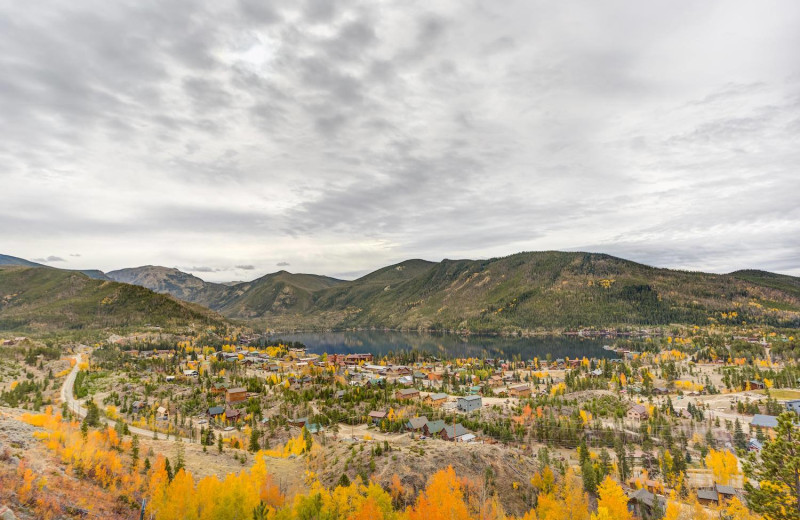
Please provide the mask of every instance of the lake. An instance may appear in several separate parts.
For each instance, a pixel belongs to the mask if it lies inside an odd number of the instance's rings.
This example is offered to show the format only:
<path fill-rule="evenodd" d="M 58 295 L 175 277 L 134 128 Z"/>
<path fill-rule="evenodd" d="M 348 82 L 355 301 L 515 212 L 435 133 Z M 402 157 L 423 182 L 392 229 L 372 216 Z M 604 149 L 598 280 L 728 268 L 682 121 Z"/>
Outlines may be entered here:
<path fill-rule="evenodd" d="M 427 352 L 441 358 L 469 357 L 486 358 L 511 358 L 517 354 L 524 361 L 536 357 L 544 360 L 549 353 L 552 359 L 565 358 L 617 358 L 616 353 L 602 349 L 603 345 L 610 344 L 611 340 L 605 339 L 589 339 L 561 336 L 535 337 L 531 338 L 484 336 L 460 336 L 455 334 L 402 332 L 396 331 L 343 331 L 339 332 L 274 334 L 270 339 L 280 339 L 284 341 L 300 342 L 306 345 L 309 353 L 323 354 L 371 353 L 378 358 L 392 352 L 411 351 L 415 350 Z"/>

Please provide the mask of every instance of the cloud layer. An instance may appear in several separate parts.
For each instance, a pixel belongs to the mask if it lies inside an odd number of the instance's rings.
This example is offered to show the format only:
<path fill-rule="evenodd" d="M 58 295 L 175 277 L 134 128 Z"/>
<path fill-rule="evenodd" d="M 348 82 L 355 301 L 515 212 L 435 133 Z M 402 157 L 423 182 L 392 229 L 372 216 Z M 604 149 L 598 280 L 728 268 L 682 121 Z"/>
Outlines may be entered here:
<path fill-rule="evenodd" d="M 0 224 L 4 253 L 35 258 L 57 251 L 68 267 L 109 269 L 142 264 L 186 265 L 211 280 L 252 277 L 291 263 L 292 270 L 351 276 L 405 258 L 486 257 L 539 249 L 580 249 L 607 252 L 659 266 L 720 271 L 754 267 L 800 275 L 800 64 L 800 5 L 788 2 L 561 2 L 356 2 L 321 0 L 298 2 L 101 1 L 16 3 L 0 0 Z"/>

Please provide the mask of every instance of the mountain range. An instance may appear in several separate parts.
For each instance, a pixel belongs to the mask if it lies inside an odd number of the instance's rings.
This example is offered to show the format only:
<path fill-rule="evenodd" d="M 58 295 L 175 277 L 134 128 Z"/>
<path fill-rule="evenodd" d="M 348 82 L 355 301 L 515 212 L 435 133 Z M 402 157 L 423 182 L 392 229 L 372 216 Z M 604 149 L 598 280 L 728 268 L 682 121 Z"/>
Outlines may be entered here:
<path fill-rule="evenodd" d="M 482 260 L 407 261 L 380 269 L 351 282 L 314 274 L 294 274 L 282 270 L 248 282 L 225 284 L 211 283 L 173 268 L 146 266 L 109 272 L 89 271 L 119 283 L 140 286 L 177 299 L 206 307 L 228 318 L 246 321 L 254 326 L 281 329 L 369 327 L 464 330 L 487 332 L 637 325 L 762 323 L 782 327 L 800 327 L 800 278 L 754 270 L 715 274 L 656 268 L 603 254 L 549 251 L 521 253 L 505 257 Z M 4 264 L 14 257 L 1 256 Z M 4 284 L 0 278 L 0 295 Z"/>

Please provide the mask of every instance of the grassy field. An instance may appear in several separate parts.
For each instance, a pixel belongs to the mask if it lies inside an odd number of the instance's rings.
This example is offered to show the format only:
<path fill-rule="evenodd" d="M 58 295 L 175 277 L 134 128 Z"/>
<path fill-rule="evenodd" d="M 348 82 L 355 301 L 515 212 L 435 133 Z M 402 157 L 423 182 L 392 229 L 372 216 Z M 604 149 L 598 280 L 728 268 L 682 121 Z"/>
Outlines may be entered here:
<path fill-rule="evenodd" d="M 770 395 L 776 399 L 785 400 L 800 399 L 800 390 L 780 389 L 770 389 Z M 759 390 L 755 393 L 763 394 L 762 395 L 766 393 L 765 390 Z"/>

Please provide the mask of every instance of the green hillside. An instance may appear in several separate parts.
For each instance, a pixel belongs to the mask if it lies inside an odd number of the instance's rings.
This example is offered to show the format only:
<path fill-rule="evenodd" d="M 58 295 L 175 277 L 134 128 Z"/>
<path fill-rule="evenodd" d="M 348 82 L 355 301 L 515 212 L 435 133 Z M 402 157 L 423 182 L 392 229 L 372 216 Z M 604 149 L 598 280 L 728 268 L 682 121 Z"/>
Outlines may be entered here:
<path fill-rule="evenodd" d="M 602 254 L 551 252 L 533 252 L 486 260 L 445 260 L 439 263 L 412 261 L 382 269 L 359 279 L 313 293 L 313 306 L 303 308 L 293 316 L 273 317 L 264 321 L 268 325 L 285 326 L 372 327 L 443 329 L 468 329 L 474 331 L 494 331 L 545 328 L 609 327 L 625 325 L 648 325 L 758 322 L 778 326 L 800 326 L 800 279 L 767 273 L 760 276 L 722 275 L 659 269 Z M 268 319 L 273 313 L 268 310 L 262 315 Z"/>
<path fill-rule="evenodd" d="M 299 314 L 313 312 L 314 308 L 314 293 L 342 284 L 341 280 L 322 276 L 303 274 L 293 274 L 285 271 L 281 271 L 260 278 L 251 282 L 246 282 L 230 287 L 222 299 L 210 303 L 210 306 L 227 316 L 245 319 L 252 319 L 277 314 Z"/>
<path fill-rule="evenodd" d="M 94 279 L 78 272 L 48 268 L 3 266 L 0 270 L 0 330 L 71 330 L 138 327 L 144 326 L 183 327 L 225 326 L 224 318 L 201 307 L 176 300 L 168 296 L 157 294 L 143 287 Z"/>

